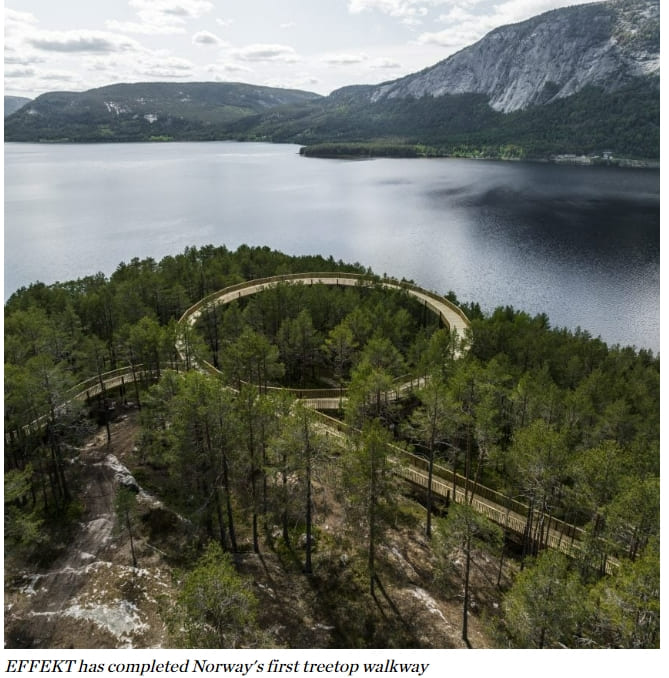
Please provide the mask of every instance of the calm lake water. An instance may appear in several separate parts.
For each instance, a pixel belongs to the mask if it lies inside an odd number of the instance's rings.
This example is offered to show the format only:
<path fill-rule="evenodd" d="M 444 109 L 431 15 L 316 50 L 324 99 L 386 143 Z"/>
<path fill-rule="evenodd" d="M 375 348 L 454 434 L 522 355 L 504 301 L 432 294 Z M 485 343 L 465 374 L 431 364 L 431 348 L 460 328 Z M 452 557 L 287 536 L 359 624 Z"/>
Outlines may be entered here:
<path fill-rule="evenodd" d="M 659 194 L 659 171 L 485 162 L 453 159 L 345 161 L 301 158 L 297 146 L 211 142 L 163 144 L 69 145 L 5 144 L 5 300 L 19 287 L 38 280 L 48 283 L 103 272 L 109 276 L 121 261 L 180 253 L 187 245 L 266 245 L 290 254 L 318 253 L 371 267 L 377 273 L 412 279 L 419 285 L 441 292 L 453 290 L 461 301 L 478 301 L 486 311 L 507 303 L 532 314 L 546 312 L 553 326 L 582 327 L 605 341 L 659 350 Z"/>

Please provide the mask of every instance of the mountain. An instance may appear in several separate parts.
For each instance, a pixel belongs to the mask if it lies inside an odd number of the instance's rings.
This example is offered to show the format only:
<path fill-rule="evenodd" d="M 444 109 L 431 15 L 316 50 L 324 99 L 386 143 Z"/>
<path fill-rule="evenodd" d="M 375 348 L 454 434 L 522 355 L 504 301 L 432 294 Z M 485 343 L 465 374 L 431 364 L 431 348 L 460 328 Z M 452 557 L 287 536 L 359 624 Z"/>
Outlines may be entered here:
<path fill-rule="evenodd" d="M 507 113 L 537 105 L 541 105 L 576 94 L 588 86 L 599 87 L 605 92 L 612 92 L 632 83 L 637 78 L 659 73 L 659 0 L 615 0 L 605 3 L 595 3 L 551 11 L 520 23 L 495 29 L 479 41 L 420 73 L 373 88 L 367 95 L 372 103 L 385 99 L 451 95 L 469 93 L 486 95 L 490 106 L 495 110 Z"/>
<path fill-rule="evenodd" d="M 254 87 L 248 85 L 199 83 L 115 85 L 82 93 L 51 93 L 40 97 L 5 121 L 6 140 L 68 140 L 80 141 L 170 139 L 234 139 L 300 143 L 311 146 L 305 154 L 338 155 L 346 154 L 457 155 L 485 157 L 540 158 L 563 154 L 659 158 L 659 0 L 612 0 L 550 11 L 520 23 L 497 28 L 476 43 L 421 72 L 378 85 L 348 86 L 323 97 L 310 93 Z"/>
<path fill-rule="evenodd" d="M 305 151 L 313 155 L 384 154 L 438 154 L 488 157 L 537 158 L 563 154 L 659 158 L 659 0 L 612 0 L 550 11 L 521 23 L 495 29 L 479 41 L 424 71 L 379 86 L 344 87 L 310 106 L 311 112 L 298 118 L 259 116 L 256 120 L 242 119 L 234 126 L 238 133 L 255 133 L 257 137 L 319 146 Z"/>
<path fill-rule="evenodd" d="M 5 118 L 21 108 L 26 104 L 31 101 L 31 99 L 23 97 L 4 95 L 4 116 Z"/>
<path fill-rule="evenodd" d="M 11 116 L 5 123 L 5 139 L 11 141 L 65 140 L 76 141 L 129 141 L 155 138 L 178 139 L 197 139 L 218 138 L 226 133 L 227 126 L 242 118 L 285 106 L 305 104 L 321 97 L 314 93 L 236 83 L 136 83 L 132 84 L 117 84 L 81 92 L 55 92 L 43 94 L 32 101 L 31 105 Z"/>

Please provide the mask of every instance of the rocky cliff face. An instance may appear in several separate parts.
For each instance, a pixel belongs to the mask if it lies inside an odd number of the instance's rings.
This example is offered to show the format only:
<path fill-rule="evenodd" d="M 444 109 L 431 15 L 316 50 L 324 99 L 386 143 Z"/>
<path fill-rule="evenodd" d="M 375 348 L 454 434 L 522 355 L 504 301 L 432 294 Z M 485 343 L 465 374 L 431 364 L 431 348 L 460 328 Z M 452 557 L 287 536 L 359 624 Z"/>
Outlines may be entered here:
<path fill-rule="evenodd" d="M 374 88 L 369 95 L 372 102 L 388 99 L 470 93 L 487 94 L 494 110 L 509 112 L 549 102 L 572 95 L 589 85 L 602 87 L 605 91 L 615 91 L 637 77 L 659 73 L 659 0 L 613 0 L 551 11 L 524 22 L 495 29 L 478 42 L 432 67 L 421 72 Z"/>

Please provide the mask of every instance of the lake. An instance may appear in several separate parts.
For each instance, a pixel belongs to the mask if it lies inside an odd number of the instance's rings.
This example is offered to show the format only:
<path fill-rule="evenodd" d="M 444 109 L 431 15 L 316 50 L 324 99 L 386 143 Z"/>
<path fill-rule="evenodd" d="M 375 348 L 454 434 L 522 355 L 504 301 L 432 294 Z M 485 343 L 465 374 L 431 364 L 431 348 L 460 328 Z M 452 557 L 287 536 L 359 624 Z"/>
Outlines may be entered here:
<path fill-rule="evenodd" d="M 290 254 L 321 254 L 371 267 L 374 272 L 414 280 L 418 285 L 444 293 L 452 289 L 461 301 L 478 301 L 486 311 L 507 304 L 534 314 L 545 312 L 554 327 L 582 328 L 612 344 L 633 345 L 658 351 L 660 342 L 660 188 L 659 171 L 449 159 L 384 159 L 353 161 L 302 158 L 298 146 L 225 142 L 199 143 L 79 145 L 5 144 L 5 300 L 18 288 L 38 280 L 50 283 L 101 272 L 110 275 L 121 261 L 180 253 L 187 245 L 266 245 Z"/>

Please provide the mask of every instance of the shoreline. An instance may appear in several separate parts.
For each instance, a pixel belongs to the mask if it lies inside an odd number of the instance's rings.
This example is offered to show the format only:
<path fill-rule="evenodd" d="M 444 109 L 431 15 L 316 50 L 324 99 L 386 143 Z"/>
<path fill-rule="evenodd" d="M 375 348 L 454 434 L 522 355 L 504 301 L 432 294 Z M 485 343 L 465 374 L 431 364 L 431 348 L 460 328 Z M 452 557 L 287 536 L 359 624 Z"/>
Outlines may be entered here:
<path fill-rule="evenodd" d="M 348 143 L 343 142 L 339 144 L 315 144 L 311 146 L 302 146 L 299 151 L 300 155 L 309 158 L 356 160 L 384 158 L 413 159 L 426 159 L 437 158 L 464 159 L 490 161 L 539 163 L 573 166 L 599 167 L 618 167 L 632 169 L 660 169 L 660 159 L 618 157 L 608 154 L 604 157 L 601 155 L 553 154 L 547 157 L 524 157 L 512 156 L 457 153 L 457 154 L 448 153 L 420 145 L 385 145 Z"/>
<path fill-rule="evenodd" d="M 555 154 L 547 157 L 526 157 L 456 153 L 447 153 L 421 144 L 411 145 L 379 145 L 354 142 L 350 143 L 332 144 L 328 143 L 300 146 L 298 154 L 307 158 L 352 160 L 367 160 L 383 158 L 410 159 L 463 159 L 489 161 L 538 163 L 573 166 L 600 167 L 617 167 L 629 169 L 660 169 L 660 160 L 651 158 L 605 157 L 598 155 Z M 20 140 L 4 139 L 3 144 L 77 145 L 146 144 L 206 143 L 225 142 L 248 143 L 268 143 L 274 145 L 299 145 L 292 141 L 271 141 L 263 139 L 194 139 L 190 140 L 169 138 L 118 141 L 104 140 L 79 141 L 64 138 L 60 139 Z M 341 150 L 336 150 L 333 146 L 339 146 Z"/>

